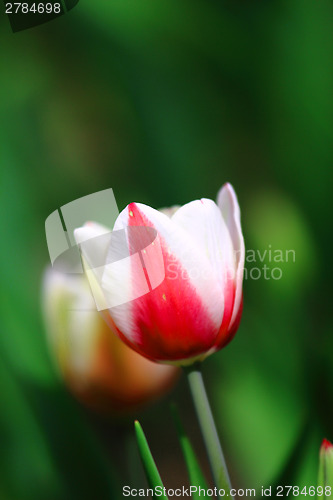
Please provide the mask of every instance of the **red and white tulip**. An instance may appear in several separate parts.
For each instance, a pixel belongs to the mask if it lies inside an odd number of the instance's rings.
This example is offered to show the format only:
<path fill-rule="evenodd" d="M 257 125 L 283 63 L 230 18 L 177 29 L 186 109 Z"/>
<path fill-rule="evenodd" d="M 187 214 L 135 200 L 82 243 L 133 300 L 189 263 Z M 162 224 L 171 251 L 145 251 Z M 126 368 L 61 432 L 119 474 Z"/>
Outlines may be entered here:
<path fill-rule="evenodd" d="M 106 228 L 94 223 L 89 223 L 75 231 L 76 242 L 81 246 L 82 256 L 98 309 L 106 310 L 111 327 L 128 346 L 151 360 L 185 365 L 204 358 L 208 355 L 226 346 L 233 337 L 239 325 L 242 309 L 242 286 L 245 251 L 240 219 L 240 210 L 234 190 L 230 184 L 225 184 L 218 194 L 217 203 L 207 199 L 196 200 L 164 213 L 139 203 L 131 203 L 119 214 L 111 234 Z M 119 251 L 119 260 L 115 261 L 118 244 L 112 246 L 113 238 L 122 231 L 126 236 L 126 252 Z M 141 228 L 150 228 L 156 236 L 148 244 L 141 231 L 134 231 Z M 97 256 L 104 266 L 95 266 Z"/>

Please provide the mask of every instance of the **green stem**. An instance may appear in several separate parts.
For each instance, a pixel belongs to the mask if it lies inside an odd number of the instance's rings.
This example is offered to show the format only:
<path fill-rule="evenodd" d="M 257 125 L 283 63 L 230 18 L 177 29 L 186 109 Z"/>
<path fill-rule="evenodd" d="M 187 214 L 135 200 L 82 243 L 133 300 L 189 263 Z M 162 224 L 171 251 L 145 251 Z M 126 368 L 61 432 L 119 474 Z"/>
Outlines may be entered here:
<path fill-rule="evenodd" d="M 203 381 L 200 364 L 195 364 L 184 368 L 187 375 L 192 396 L 208 456 L 215 485 L 218 489 L 222 489 L 230 495 L 231 484 L 224 457 L 220 442 L 218 436 L 214 420 Z"/>

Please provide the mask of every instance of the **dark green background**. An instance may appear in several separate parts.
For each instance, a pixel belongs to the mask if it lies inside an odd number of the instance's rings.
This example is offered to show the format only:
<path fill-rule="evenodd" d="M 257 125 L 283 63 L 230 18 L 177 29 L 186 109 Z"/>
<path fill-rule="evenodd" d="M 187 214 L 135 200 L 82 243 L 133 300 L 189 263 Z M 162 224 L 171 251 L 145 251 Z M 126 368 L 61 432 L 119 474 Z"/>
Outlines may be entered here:
<path fill-rule="evenodd" d="M 203 197 L 213 198 L 224 181 L 231 181 L 238 194 L 247 249 L 295 249 L 295 262 L 282 263 L 282 280 L 247 279 L 244 284 L 244 316 L 238 333 L 228 348 L 205 361 L 204 372 L 234 485 L 241 488 L 278 484 L 316 485 L 318 451 L 322 437 L 332 438 L 333 374 L 332 366 L 331 257 L 333 86 L 333 3 L 329 0 L 230 1 L 82 0 L 70 13 L 44 25 L 14 34 L 5 15 L 0 17 L 0 109 L 1 235 L 0 258 L 1 300 L 0 369 L 0 498 L 6 500 L 61 500 L 114 498 L 119 467 L 123 484 L 144 484 L 139 472 L 136 478 L 137 457 L 131 437 L 131 416 L 124 422 L 95 417 L 73 401 L 56 377 L 47 352 L 40 310 L 40 281 L 48 259 L 44 228 L 45 218 L 59 206 L 90 193 L 112 187 L 120 210 L 131 201 L 141 201 L 157 208 Z M 185 473 L 168 409 L 168 401 L 163 401 L 139 415 L 167 486 L 185 483 Z M 177 401 L 204 467 L 208 468 L 184 380 L 170 398 Z M 248 271 L 265 263 L 248 263 Z"/>

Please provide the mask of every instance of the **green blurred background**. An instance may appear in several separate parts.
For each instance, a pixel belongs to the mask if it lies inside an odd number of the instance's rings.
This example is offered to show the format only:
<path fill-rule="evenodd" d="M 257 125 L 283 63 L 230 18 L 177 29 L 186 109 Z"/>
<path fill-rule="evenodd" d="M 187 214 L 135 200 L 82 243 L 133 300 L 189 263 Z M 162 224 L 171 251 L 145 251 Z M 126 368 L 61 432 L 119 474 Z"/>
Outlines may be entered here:
<path fill-rule="evenodd" d="M 0 249 L 1 311 L 0 360 L 0 498 L 4 500 L 63 500 L 116 498 L 119 484 L 144 485 L 132 436 L 132 419 L 139 416 L 167 486 L 186 484 L 185 471 L 168 407 L 170 399 L 176 401 L 204 468 L 208 466 L 184 379 L 169 398 L 123 421 L 101 418 L 84 409 L 71 397 L 56 376 L 46 346 L 40 308 L 40 284 L 44 268 L 49 262 L 44 229 L 45 218 L 61 205 L 83 196 L 112 186 L 120 210 L 131 201 L 140 201 L 156 207 L 180 204 L 201 197 L 213 198 L 226 180 L 234 185 L 240 201 L 246 248 L 257 251 L 294 249 L 295 259 L 280 263 L 259 260 L 247 263 L 248 278 L 244 284 L 244 312 L 241 327 L 231 345 L 205 362 L 204 373 L 233 482 L 238 487 L 284 484 L 316 485 L 318 451 L 322 437 L 333 438 L 333 394 L 330 243 L 332 203 L 333 117 L 333 3 L 329 0 L 178 1 L 81 0 L 71 12 L 43 26 L 13 34 L 3 11 L 0 17 L 0 106 L 1 244 Z M 266 266 L 282 268 L 282 279 L 251 279 L 250 270 Z"/>

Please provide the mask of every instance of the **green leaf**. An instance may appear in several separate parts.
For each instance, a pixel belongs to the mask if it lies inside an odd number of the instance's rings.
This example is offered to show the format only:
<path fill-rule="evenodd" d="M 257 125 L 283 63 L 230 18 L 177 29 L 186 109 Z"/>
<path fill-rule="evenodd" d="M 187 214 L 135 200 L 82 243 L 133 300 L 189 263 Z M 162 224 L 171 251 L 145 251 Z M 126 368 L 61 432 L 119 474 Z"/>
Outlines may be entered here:
<path fill-rule="evenodd" d="M 203 488 L 208 490 L 208 485 L 205 478 L 198 461 L 190 441 L 186 434 L 181 422 L 178 411 L 175 405 L 171 404 L 171 410 L 172 414 L 175 424 L 180 444 L 182 450 L 188 473 L 190 484 L 191 486 L 195 486 Z M 199 499 L 199 495 L 197 493 L 193 493 L 192 495 L 194 499 Z"/>
<path fill-rule="evenodd" d="M 149 486 L 151 488 L 154 490 L 158 487 L 159 492 L 165 491 L 163 483 L 157 468 L 156 464 L 152 455 L 147 441 L 145 435 L 139 422 L 135 420 L 135 429 L 139 451 Z M 167 496 L 164 492 L 161 496 L 159 493 L 158 497 L 168 500 Z M 153 497 L 157 496 L 154 493 Z"/>

